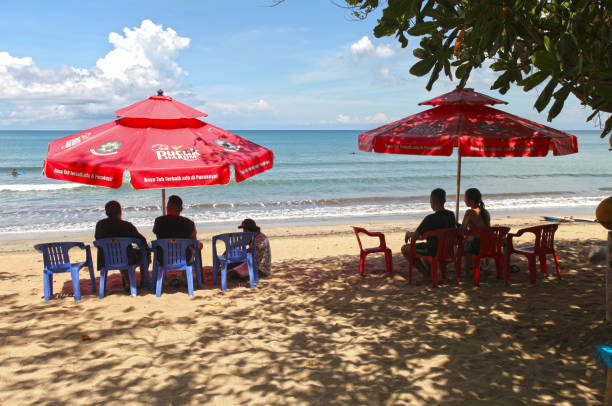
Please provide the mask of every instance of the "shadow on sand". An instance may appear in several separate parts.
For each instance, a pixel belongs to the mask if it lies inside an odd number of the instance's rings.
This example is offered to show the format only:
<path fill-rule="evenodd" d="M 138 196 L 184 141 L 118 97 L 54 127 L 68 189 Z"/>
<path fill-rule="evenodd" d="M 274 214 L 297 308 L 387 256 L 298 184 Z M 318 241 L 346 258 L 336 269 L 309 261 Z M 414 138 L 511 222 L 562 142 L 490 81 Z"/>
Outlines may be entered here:
<path fill-rule="evenodd" d="M 71 298 L 26 304 L 16 292 L 0 295 L 7 327 L 0 334 L 3 349 L 0 358 L 4 371 L 0 392 L 7 403 L 64 404 L 139 404 L 162 405 L 199 404 L 353 404 L 528 405 L 551 404 L 594 405 L 603 401 L 604 373 L 594 358 L 594 345 L 611 342 L 612 326 L 603 322 L 604 267 L 584 263 L 583 242 L 566 241 L 558 245 L 564 279 L 539 274 L 537 284 L 529 285 L 525 262 L 515 262 L 522 270 L 507 289 L 496 277 L 493 265 L 482 275 L 479 289 L 465 275 L 458 286 L 450 269 L 445 282 L 436 290 L 421 282 L 416 274 L 416 285 L 407 285 L 407 262 L 399 255 L 394 255 L 396 274 L 386 274 L 382 257 L 367 258 L 366 277 L 359 277 L 358 256 L 331 257 L 320 260 L 274 263 L 274 276 L 264 279 L 255 290 L 235 285 L 223 293 L 208 280 L 205 288 L 189 299 L 184 288 L 166 292 L 159 299 L 150 293 L 134 299 L 118 294 L 99 300 L 83 287 L 83 300 L 77 304 Z M 121 285 L 118 273 L 112 283 Z"/>

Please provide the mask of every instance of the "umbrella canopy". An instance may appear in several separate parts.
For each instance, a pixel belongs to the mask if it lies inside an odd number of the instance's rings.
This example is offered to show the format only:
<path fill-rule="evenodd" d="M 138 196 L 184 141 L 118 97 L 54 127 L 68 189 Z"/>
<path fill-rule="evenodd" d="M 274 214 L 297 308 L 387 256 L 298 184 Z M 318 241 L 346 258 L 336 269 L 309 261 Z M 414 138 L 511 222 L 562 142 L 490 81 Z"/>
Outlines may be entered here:
<path fill-rule="evenodd" d="M 161 94 L 116 111 L 120 119 L 50 142 L 44 166 L 44 175 L 50 178 L 67 181 L 116 188 L 121 187 L 124 171 L 130 172 L 130 184 L 136 189 L 144 189 L 227 184 L 230 180 L 230 168 L 234 166 L 235 180 L 239 182 L 271 168 L 273 164 L 273 152 L 232 133 L 197 119 L 206 114 Z"/>
<path fill-rule="evenodd" d="M 432 99 L 419 103 L 419 105 L 434 105 L 432 106 L 451 104 L 472 104 L 483 105 L 488 104 L 492 105 L 499 104 L 507 104 L 507 102 L 476 92 L 471 88 L 458 89 L 458 88 L 453 91 L 436 97 Z"/>
<path fill-rule="evenodd" d="M 422 155 L 437 155 L 450 156 L 456 147 L 458 151 L 457 195 L 456 215 L 458 216 L 461 161 L 461 156 L 480 157 L 512 157 L 545 156 L 550 150 L 555 155 L 564 155 L 578 152 L 577 137 L 485 105 L 486 104 L 499 104 L 504 102 L 476 92 L 471 89 L 464 89 L 451 92 L 420 104 L 438 105 L 438 106 L 358 135 L 359 150 L 387 153 Z"/>

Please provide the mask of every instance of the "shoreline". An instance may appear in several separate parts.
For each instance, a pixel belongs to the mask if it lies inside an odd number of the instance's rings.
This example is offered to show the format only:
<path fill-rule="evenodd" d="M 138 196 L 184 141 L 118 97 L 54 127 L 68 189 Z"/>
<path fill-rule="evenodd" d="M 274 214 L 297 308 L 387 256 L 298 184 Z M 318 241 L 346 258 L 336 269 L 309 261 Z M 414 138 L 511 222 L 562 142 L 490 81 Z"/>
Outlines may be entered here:
<path fill-rule="evenodd" d="M 262 228 L 275 228 L 296 227 L 300 228 L 336 226 L 347 224 L 351 225 L 374 224 L 418 224 L 430 211 L 422 213 L 411 213 L 404 215 L 372 215 L 316 217 L 298 218 L 268 219 L 255 219 Z M 494 225 L 502 222 L 508 218 L 532 218 L 545 216 L 562 217 L 572 217 L 594 219 L 596 205 L 587 207 L 561 208 L 530 208 L 490 210 Z M 48 230 L 0 232 L 0 242 L 13 241 L 38 240 L 45 238 L 51 239 L 56 238 L 64 239 L 69 238 L 92 238 L 95 226 L 95 221 L 90 229 L 84 228 L 72 230 Z M 199 234 L 217 234 L 237 231 L 236 227 L 242 220 L 234 221 L 227 220 L 214 222 L 195 222 Z M 149 227 L 135 224 L 139 231 L 149 239 L 152 235 L 151 231 L 153 224 L 154 217 L 152 217 Z M 459 214 L 461 220 L 466 207 L 461 207 Z M 454 204 L 448 205 L 448 209 L 454 212 Z M 189 211 L 185 210 L 182 214 L 189 218 Z M 125 220 L 130 221 L 129 217 L 124 217 Z M 1 246 L 0 251 L 4 251 Z"/>

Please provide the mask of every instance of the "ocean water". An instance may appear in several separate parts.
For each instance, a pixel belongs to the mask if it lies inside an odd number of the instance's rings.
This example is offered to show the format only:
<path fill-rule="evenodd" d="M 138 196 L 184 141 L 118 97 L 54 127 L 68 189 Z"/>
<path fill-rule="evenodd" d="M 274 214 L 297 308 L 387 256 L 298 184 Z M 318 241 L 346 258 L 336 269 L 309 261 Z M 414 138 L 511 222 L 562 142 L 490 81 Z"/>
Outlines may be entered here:
<path fill-rule="evenodd" d="M 357 150 L 357 135 L 363 131 L 269 131 L 249 130 L 236 133 L 274 151 L 275 157 L 274 168 L 240 183 L 225 185 L 167 190 L 167 195 L 179 194 L 185 202 L 184 214 L 198 223 L 200 228 L 221 223 L 236 224 L 245 217 L 271 222 L 302 221 L 356 217 L 380 218 L 398 216 L 415 220 L 430 211 L 428 197 L 431 188 L 442 187 L 448 192 L 448 208 L 454 211 L 454 195 L 456 188 L 457 157 L 429 157 L 368 153 Z M 20 233 L 37 231 L 92 230 L 96 221 L 104 216 L 104 203 L 109 200 L 119 200 L 123 207 L 123 217 L 149 232 L 153 220 L 161 212 L 161 192 L 157 190 L 134 190 L 126 179 L 121 189 L 110 189 L 46 179 L 41 173 L 48 142 L 77 131 L 0 131 L 0 234 Z M 602 199 L 612 194 L 612 168 L 607 140 L 600 140 L 598 131 L 573 132 L 579 139 L 579 153 L 567 156 L 534 158 L 462 158 L 461 190 L 477 186 L 483 194 L 485 203 L 494 216 L 501 213 L 536 212 L 551 215 L 566 213 L 591 213 Z M 10 173 L 13 167 L 25 172 L 15 178 Z"/>

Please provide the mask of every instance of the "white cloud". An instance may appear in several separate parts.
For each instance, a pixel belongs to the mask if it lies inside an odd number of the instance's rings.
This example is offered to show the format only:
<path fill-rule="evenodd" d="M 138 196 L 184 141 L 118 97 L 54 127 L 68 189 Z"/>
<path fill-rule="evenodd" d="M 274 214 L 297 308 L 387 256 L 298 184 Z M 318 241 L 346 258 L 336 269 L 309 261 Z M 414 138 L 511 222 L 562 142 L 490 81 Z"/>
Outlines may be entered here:
<path fill-rule="evenodd" d="M 385 123 L 390 121 L 387 116 L 387 115 L 381 112 L 379 112 L 371 116 L 366 116 L 365 118 L 365 122 L 376 123 Z"/>
<path fill-rule="evenodd" d="M 270 110 L 271 108 L 270 104 L 264 100 L 262 99 L 261 99 L 258 101 L 248 106 L 249 109 L 254 110 Z"/>
<path fill-rule="evenodd" d="M 338 114 L 337 119 L 337 121 L 344 124 L 353 123 L 358 123 L 360 122 L 358 118 L 349 116 L 344 114 Z"/>
<path fill-rule="evenodd" d="M 363 36 L 361 39 L 354 43 L 350 45 L 350 50 L 353 57 L 360 57 L 365 55 L 376 56 L 380 58 L 387 58 L 391 57 L 395 55 L 395 51 L 390 45 L 384 44 L 379 45 L 375 47 L 371 41 L 368 36 Z"/>
<path fill-rule="evenodd" d="M 45 119 L 45 111 L 51 114 L 62 112 L 57 118 L 103 116 L 112 115 L 112 111 L 144 96 L 151 94 L 160 87 L 169 92 L 176 92 L 180 88 L 178 80 L 188 74 L 175 62 L 180 52 L 189 46 L 190 39 L 179 35 L 173 30 L 154 23 L 149 20 L 143 20 L 139 28 L 124 28 L 123 35 L 116 33 L 109 33 L 108 40 L 115 48 L 96 62 L 96 66 L 88 69 L 66 66 L 62 66 L 56 69 L 39 67 L 31 57 L 15 57 L 6 52 L 0 52 L 0 99 L 9 104 L 9 109 L 0 113 L 0 124 L 35 121 Z"/>
<path fill-rule="evenodd" d="M 360 40 L 354 43 L 350 46 L 351 52 L 353 56 L 359 56 L 363 54 L 369 53 L 374 51 L 374 47 L 368 36 L 363 36 Z"/>
<path fill-rule="evenodd" d="M 263 99 L 260 99 L 255 102 L 234 102 L 236 103 L 212 100 L 208 102 L 200 108 L 208 113 L 212 111 L 222 115 L 234 114 L 239 115 L 247 115 L 253 112 L 270 111 L 274 111 L 274 109 L 268 102 Z"/>
<path fill-rule="evenodd" d="M 395 50 L 389 45 L 384 44 L 382 45 L 377 46 L 375 51 L 376 55 L 382 58 L 387 58 L 391 57 L 395 54 Z"/>

